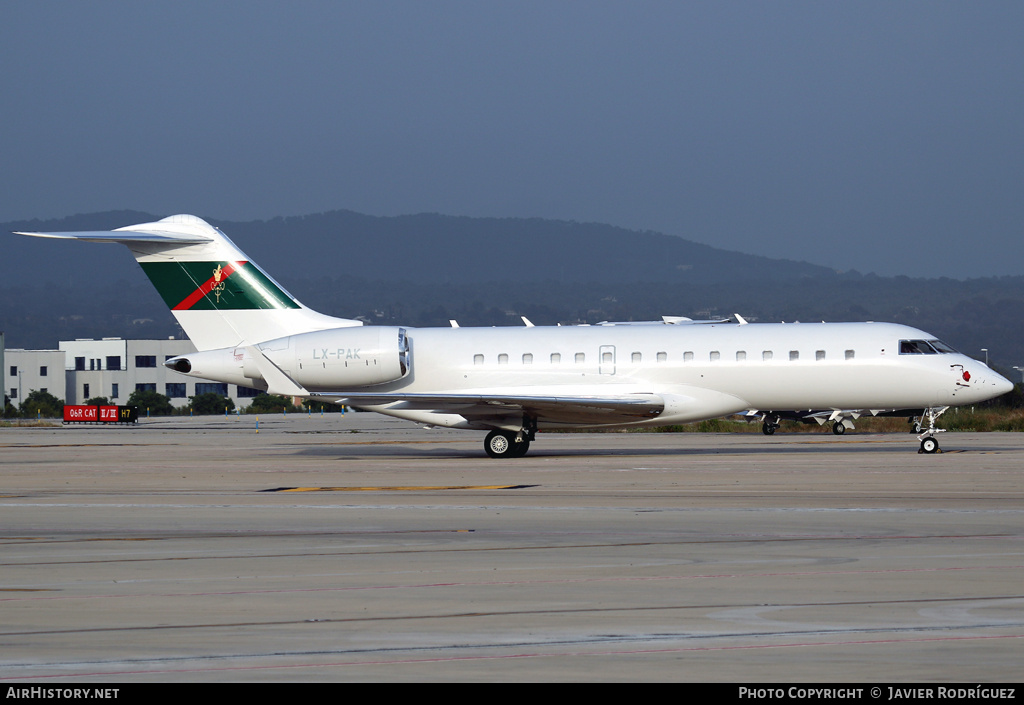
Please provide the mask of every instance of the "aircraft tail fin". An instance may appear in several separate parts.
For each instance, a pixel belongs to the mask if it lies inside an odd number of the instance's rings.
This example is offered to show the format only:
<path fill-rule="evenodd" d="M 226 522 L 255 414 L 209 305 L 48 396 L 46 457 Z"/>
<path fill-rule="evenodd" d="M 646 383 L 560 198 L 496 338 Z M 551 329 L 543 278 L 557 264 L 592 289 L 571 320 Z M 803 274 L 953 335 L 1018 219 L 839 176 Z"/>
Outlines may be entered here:
<path fill-rule="evenodd" d="M 119 243 L 127 246 L 197 349 L 204 350 L 246 345 L 294 334 L 324 329 L 363 325 L 360 321 L 326 316 L 304 306 L 244 254 L 222 231 L 197 217 L 189 215 L 175 215 L 156 222 L 134 225 L 109 231 L 38 233 L 24 232 L 19 234 L 41 237 Z"/>

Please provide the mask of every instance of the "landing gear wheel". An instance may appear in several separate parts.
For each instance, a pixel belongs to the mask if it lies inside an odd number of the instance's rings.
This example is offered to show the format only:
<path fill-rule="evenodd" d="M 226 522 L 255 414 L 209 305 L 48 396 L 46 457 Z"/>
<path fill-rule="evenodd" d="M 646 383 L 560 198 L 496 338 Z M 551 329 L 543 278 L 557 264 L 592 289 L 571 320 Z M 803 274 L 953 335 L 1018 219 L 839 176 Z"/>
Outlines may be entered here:
<path fill-rule="evenodd" d="M 774 434 L 778 427 L 778 425 L 768 423 L 767 421 L 762 424 L 762 433 L 769 436 Z"/>
<path fill-rule="evenodd" d="M 492 431 L 486 436 L 484 445 L 487 455 L 492 458 L 512 458 L 523 457 L 527 452 L 529 448 L 530 442 L 524 438 L 522 441 L 516 442 L 516 434 L 505 431 Z"/>
<path fill-rule="evenodd" d="M 936 453 L 939 449 L 938 441 L 933 437 L 929 437 L 922 440 L 919 452 L 922 453 L 931 454 Z"/>
<path fill-rule="evenodd" d="M 834 435 L 842 435 L 845 433 L 846 429 L 845 425 L 842 422 L 838 421 L 832 425 L 832 431 Z"/>
<path fill-rule="evenodd" d="M 529 449 L 530 441 L 524 439 L 523 441 L 516 443 L 513 438 L 512 456 L 517 458 L 525 456 Z"/>
<path fill-rule="evenodd" d="M 486 453 L 493 458 L 504 458 L 513 457 L 514 437 L 507 432 L 497 431 L 492 431 L 486 436 L 484 445 Z"/>

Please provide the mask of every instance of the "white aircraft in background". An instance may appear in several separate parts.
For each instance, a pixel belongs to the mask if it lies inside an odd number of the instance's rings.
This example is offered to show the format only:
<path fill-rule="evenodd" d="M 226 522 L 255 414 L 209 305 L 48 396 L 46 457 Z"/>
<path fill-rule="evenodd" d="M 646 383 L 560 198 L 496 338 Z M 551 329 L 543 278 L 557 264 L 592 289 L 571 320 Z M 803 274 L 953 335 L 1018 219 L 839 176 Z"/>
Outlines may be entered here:
<path fill-rule="evenodd" d="M 959 353 L 922 330 L 888 323 L 805 323 L 748 324 L 745 320 L 698 322 L 673 317 L 657 323 L 568 326 L 409 328 L 393 326 L 362 326 L 360 321 L 325 316 L 304 306 L 241 252 L 221 231 L 193 215 L 176 215 L 159 221 L 102 232 L 18 233 L 27 235 L 125 244 L 135 257 L 200 352 L 171 358 L 165 365 L 193 377 L 262 389 L 268 393 L 338 402 L 432 426 L 488 431 L 484 448 L 491 457 L 524 456 L 539 429 L 679 425 L 748 411 L 773 419 L 786 411 L 805 409 L 837 418 L 892 409 L 929 422 L 919 437 L 921 453 L 937 452 L 935 419 L 950 406 L 978 403 L 1012 390 L 1012 384 L 984 364 Z"/>

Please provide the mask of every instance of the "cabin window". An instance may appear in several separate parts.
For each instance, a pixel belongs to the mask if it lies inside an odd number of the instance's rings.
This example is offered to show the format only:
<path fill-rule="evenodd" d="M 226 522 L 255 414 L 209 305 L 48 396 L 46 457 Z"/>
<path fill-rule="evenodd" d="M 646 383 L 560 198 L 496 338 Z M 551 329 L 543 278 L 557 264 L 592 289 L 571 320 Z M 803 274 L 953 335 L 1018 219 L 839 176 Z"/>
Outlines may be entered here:
<path fill-rule="evenodd" d="M 480 354 L 474 354 L 473 361 L 474 365 L 484 365 L 484 355 Z"/>
<path fill-rule="evenodd" d="M 639 352 L 632 352 L 631 357 L 632 363 L 636 364 L 640 364 L 642 361 L 642 354 Z"/>
<path fill-rule="evenodd" d="M 533 364 L 533 355 L 530 353 L 525 353 L 522 357 L 522 364 Z"/>
<path fill-rule="evenodd" d="M 845 351 L 845 359 L 847 360 L 851 360 L 855 358 L 855 351 L 851 349 L 849 349 Z"/>
<path fill-rule="evenodd" d="M 500 365 L 504 364 L 508 364 L 508 355 L 503 353 L 498 355 L 498 364 Z"/>
<path fill-rule="evenodd" d="M 611 352 L 603 352 L 601 358 L 602 356 L 602 363 L 609 364 L 613 362 L 613 356 Z"/>
<path fill-rule="evenodd" d="M 581 352 L 577 352 L 575 355 L 575 363 L 578 364 L 583 364 L 585 361 L 585 354 Z"/>
<path fill-rule="evenodd" d="M 746 352 L 744 351 L 737 351 L 736 354 L 736 361 L 741 362 L 746 360 Z"/>
<path fill-rule="evenodd" d="M 686 351 L 688 352 L 684 352 L 684 357 L 683 355 L 684 362 L 692 362 L 694 355 L 695 354 L 691 351 Z"/>
<path fill-rule="evenodd" d="M 762 357 L 763 361 L 769 361 L 773 359 L 773 352 L 769 350 L 766 350 L 762 352 Z"/>
<path fill-rule="evenodd" d="M 793 350 L 789 352 L 789 360 L 791 361 L 795 361 L 799 359 L 799 351 L 798 351 Z"/>
<path fill-rule="evenodd" d="M 550 360 L 551 364 L 560 364 L 561 360 L 560 353 L 552 353 L 550 356 Z"/>
<path fill-rule="evenodd" d="M 657 355 L 657 362 L 662 363 L 667 361 L 667 353 L 665 352 L 658 352 Z"/>
<path fill-rule="evenodd" d="M 720 352 L 718 351 L 711 351 L 709 357 L 710 361 L 714 362 L 719 360 L 720 358 Z"/>
<path fill-rule="evenodd" d="M 826 354 L 824 350 L 817 350 L 815 354 L 815 358 L 817 362 L 818 361 L 825 360 L 826 356 Z"/>

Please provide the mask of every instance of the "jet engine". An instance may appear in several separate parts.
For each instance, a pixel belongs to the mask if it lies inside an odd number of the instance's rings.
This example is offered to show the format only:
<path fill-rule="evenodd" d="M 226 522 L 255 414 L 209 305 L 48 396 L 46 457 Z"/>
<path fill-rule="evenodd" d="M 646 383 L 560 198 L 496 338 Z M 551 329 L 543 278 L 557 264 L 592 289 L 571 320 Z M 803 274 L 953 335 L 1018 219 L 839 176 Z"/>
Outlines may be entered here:
<path fill-rule="evenodd" d="M 258 344 L 256 348 L 293 380 L 311 391 L 344 389 L 382 384 L 403 378 L 410 370 L 409 347 L 405 329 L 394 327 L 352 327 L 312 332 L 290 336 Z M 255 362 L 247 354 L 243 363 L 243 375 L 254 379 L 262 377 Z"/>
<path fill-rule="evenodd" d="M 197 352 L 172 358 L 164 364 L 171 369 L 188 375 L 261 388 L 273 387 L 273 377 L 282 380 L 281 373 L 307 391 L 337 391 L 382 384 L 404 378 L 411 370 L 411 358 L 406 330 L 398 327 L 348 327 L 297 334 L 259 343 L 254 346 L 229 348 Z"/>

